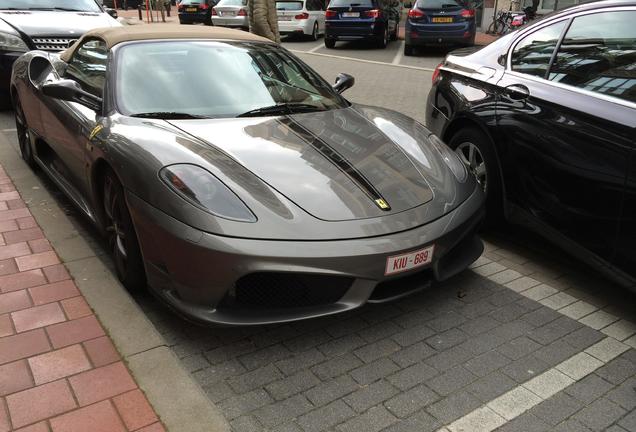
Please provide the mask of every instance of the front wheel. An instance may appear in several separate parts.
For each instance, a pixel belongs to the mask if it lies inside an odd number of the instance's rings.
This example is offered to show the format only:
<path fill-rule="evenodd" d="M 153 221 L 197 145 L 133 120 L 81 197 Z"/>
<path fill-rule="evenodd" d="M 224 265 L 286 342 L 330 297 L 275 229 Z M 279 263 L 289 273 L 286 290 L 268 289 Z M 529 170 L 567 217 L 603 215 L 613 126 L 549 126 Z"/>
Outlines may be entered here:
<path fill-rule="evenodd" d="M 379 47 L 383 49 L 387 47 L 389 41 L 389 37 L 388 22 L 385 26 L 384 31 L 382 37 L 379 41 Z"/>
<path fill-rule="evenodd" d="M 325 38 L 324 41 L 325 47 L 329 49 L 331 49 L 335 48 L 336 42 L 334 39 Z"/>
<path fill-rule="evenodd" d="M 107 239 L 113 255 L 117 276 L 126 289 L 132 292 L 142 290 L 146 284 L 146 278 L 141 253 L 133 223 L 125 198 L 123 187 L 113 172 L 109 171 L 105 175 L 103 183 L 103 204 L 106 226 Z"/>
<path fill-rule="evenodd" d="M 317 41 L 319 37 L 318 34 L 319 30 L 318 29 L 318 24 L 319 23 L 315 22 L 313 28 L 311 36 L 310 36 L 312 41 Z"/>
<path fill-rule="evenodd" d="M 391 35 L 390 39 L 391 41 L 395 41 L 399 39 L 398 38 L 399 34 L 398 35 L 399 29 L 399 23 L 400 22 L 396 23 L 395 28 L 392 34 Z"/>
<path fill-rule="evenodd" d="M 503 213 L 503 195 L 501 179 L 499 169 L 495 152 L 489 139 L 483 132 L 475 128 L 466 128 L 453 135 L 449 142 L 449 146 L 456 152 L 469 171 L 475 176 L 485 195 L 486 199 L 486 225 L 493 226 L 500 221 Z"/>
<path fill-rule="evenodd" d="M 35 168 L 36 166 L 31 145 L 31 140 L 29 128 L 18 96 L 16 94 L 16 98 L 14 104 L 15 117 L 16 129 L 20 151 L 23 159 L 30 168 Z"/>
<path fill-rule="evenodd" d="M 414 51 L 414 49 L 412 45 L 406 44 L 404 46 L 404 55 L 407 56 L 412 56 Z"/>

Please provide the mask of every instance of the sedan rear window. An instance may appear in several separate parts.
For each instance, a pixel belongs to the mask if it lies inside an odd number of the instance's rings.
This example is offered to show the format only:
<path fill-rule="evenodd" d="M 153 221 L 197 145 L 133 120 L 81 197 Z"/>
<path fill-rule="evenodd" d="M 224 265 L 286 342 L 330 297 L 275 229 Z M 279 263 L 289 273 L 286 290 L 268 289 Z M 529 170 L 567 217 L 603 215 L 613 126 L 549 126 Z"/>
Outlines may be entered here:
<path fill-rule="evenodd" d="M 278 1 L 280 2 L 276 2 L 276 6 L 277 10 L 289 10 L 293 11 L 302 10 L 303 6 L 303 2 L 301 1 Z"/>
<path fill-rule="evenodd" d="M 370 0 L 332 0 L 329 4 L 329 8 L 347 7 L 354 7 L 359 6 L 364 7 L 368 7 L 372 8 L 374 3 Z"/>
<path fill-rule="evenodd" d="M 222 0 L 216 5 L 219 6 L 244 6 L 248 3 L 247 2 L 246 0 Z"/>

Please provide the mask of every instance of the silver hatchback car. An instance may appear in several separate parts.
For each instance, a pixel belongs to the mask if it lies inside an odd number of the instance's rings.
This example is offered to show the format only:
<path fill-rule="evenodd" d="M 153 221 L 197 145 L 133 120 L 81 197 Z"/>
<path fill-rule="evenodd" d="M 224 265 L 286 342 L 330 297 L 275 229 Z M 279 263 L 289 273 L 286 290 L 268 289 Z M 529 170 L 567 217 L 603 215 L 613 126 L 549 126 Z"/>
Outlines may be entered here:
<path fill-rule="evenodd" d="M 212 19 L 213 25 L 218 26 L 236 28 L 241 28 L 245 30 L 249 30 L 248 9 L 246 0 L 221 0 L 212 10 Z"/>

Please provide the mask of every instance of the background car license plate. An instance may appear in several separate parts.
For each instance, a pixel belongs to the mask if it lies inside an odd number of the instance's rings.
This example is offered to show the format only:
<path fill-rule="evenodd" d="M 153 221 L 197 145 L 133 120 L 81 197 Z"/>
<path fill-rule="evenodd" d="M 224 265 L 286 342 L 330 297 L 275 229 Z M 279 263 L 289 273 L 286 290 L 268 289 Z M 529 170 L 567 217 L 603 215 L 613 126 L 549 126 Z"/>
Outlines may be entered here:
<path fill-rule="evenodd" d="M 222 12 L 222 15 L 225 16 L 235 16 L 236 12 L 232 11 L 225 11 L 227 12 Z"/>
<path fill-rule="evenodd" d="M 360 13 L 358 12 L 343 12 L 342 15 L 342 17 L 348 17 L 346 18 L 352 17 L 356 17 L 356 18 L 360 16 Z"/>
<path fill-rule="evenodd" d="M 451 23 L 453 22 L 453 18 L 451 17 L 433 17 L 432 20 L 432 22 L 437 23 Z"/>
<path fill-rule="evenodd" d="M 196 8 L 186 8 L 186 12 L 196 12 L 199 10 Z"/>
<path fill-rule="evenodd" d="M 429 246 L 429 247 L 404 254 L 388 257 L 387 260 L 385 272 L 385 276 L 398 273 L 405 271 L 414 269 L 430 263 L 432 260 L 434 249 L 434 245 Z"/>
<path fill-rule="evenodd" d="M 278 19 L 280 21 L 291 21 L 292 16 L 279 16 Z"/>

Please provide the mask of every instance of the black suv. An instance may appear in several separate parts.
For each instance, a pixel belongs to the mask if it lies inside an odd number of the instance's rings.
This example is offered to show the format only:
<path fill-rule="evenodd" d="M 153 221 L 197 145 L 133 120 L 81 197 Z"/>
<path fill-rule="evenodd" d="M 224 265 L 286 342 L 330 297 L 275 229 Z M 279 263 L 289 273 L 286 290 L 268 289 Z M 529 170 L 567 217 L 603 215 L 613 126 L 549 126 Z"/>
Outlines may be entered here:
<path fill-rule="evenodd" d="M 332 0 L 326 11 L 325 22 L 325 37 L 324 41 L 327 48 L 334 48 L 336 41 L 367 40 L 375 40 L 381 48 L 385 48 L 390 40 L 397 40 L 400 17 L 400 2 L 396 0 Z"/>

